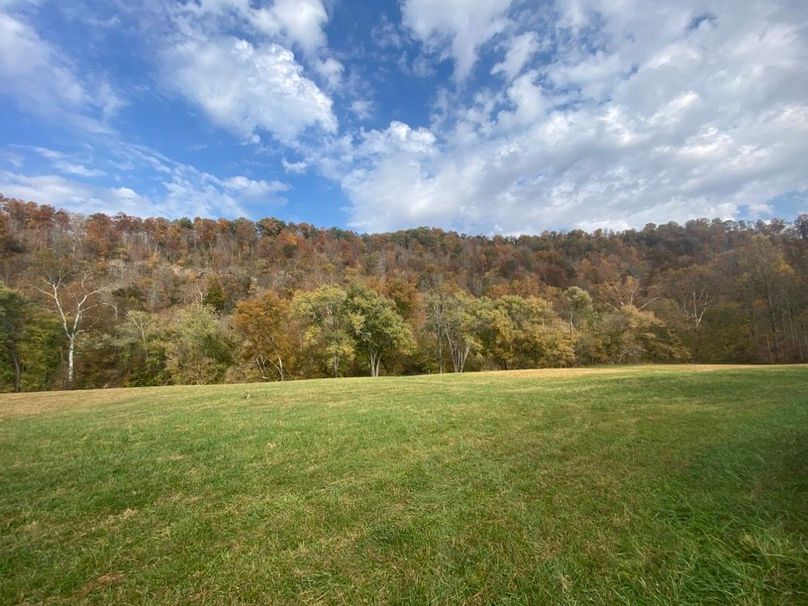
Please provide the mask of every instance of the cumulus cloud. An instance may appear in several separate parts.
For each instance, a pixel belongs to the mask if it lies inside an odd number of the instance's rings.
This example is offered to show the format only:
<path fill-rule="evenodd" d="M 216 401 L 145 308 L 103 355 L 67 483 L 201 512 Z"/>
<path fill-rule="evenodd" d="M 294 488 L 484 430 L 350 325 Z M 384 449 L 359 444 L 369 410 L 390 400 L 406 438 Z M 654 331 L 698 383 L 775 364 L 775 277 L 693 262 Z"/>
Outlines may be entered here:
<path fill-rule="evenodd" d="M 342 77 L 344 70 L 344 66 L 337 60 L 329 57 L 325 59 L 315 61 L 315 69 L 325 81 L 329 89 L 335 89 L 339 87 L 342 81 Z"/>
<path fill-rule="evenodd" d="M 374 105 L 369 99 L 357 99 L 352 101 L 349 107 L 350 111 L 360 120 L 365 120 L 371 117 L 374 112 Z"/>
<path fill-rule="evenodd" d="M 431 50 L 441 51 L 451 56 L 455 63 L 455 80 L 462 81 L 468 76 L 477 60 L 478 49 L 507 26 L 506 14 L 513 0 L 443 0 L 439 2 L 432 0 L 404 0 L 401 8 L 404 25 Z"/>
<path fill-rule="evenodd" d="M 277 44 L 272 43 L 256 46 L 245 40 L 231 37 L 202 38 L 191 36 L 164 52 L 166 79 L 174 89 L 203 109 L 213 122 L 249 140 L 263 131 L 270 133 L 283 143 L 290 144 L 309 127 L 316 127 L 330 133 L 336 130 L 337 122 L 332 110 L 332 100 L 313 82 L 304 76 L 302 67 L 296 62 L 292 52 Z"/>
<path fill-rule="evenodd" d="M 427 128 L 412 129 L 408 124 L 393 120 L 385 131 L 373 130 L 364 134 L 362 143 L 359 148 L 362 156 L 372 156 L 389 155 L 393 153 L 407 153 L 415 155 L 431 154 L 434 150 L 436 138 Z"/>
<path fill-rule="evenodd" d="M 314 55 L 325 46 L 327 41 L 323 30 L 328 20 L 328 14 L 321 0 L 277 0 L 259 3 L 248 0 L 198 0 L 193 2 L 181 2 L 160 6 L 183 28 L 192 28 L 198 30 L 206 30 L 211 33 L 220 33 L 234 28 L 247 29 L 252 33 L 280 42 L 287 46 L 295 45 L 308 54 Z"/>
<path fill-rule="evenodd" d="M 803 160 L 808 152 L 808 4 L 791 0 L 688 0 L 652 5 L 646 0 L 552 0 L 540 3 L 517 0 L 401 0 L 401 24 L 383 17 L 367 48 L 350 31 L 335 39 L 353 47 L 330 48 L 326 33 L 329 11 L 348 7 L 321 0 L 206 0 L 136 3 L 110 18 L 110 35 L 132 23 L 144 33 L 145 60 L 153 62 L 154 73 L 132 85 L 147 92 L 154 80 L 199 110 L 201 132 L 213 123 L 248 143 L 270 138 L 282 148 L 239 146 L 233 156 L 246 162 L 218 177 L 135 145 L 123 145 L 111 126 L 121 103 L 114 87 L 86 71 L 99 57 L 71 53 L 36 22 L 46 3 L 0 1 L 0 95 L 12 98 L 24 113 L 67 123 L 84 134 L 86 147 L 72 153 L 24 150 L 0 153 L 5 168 L 0 187 L 7 194 L 38 199 L 81 211 L 130 209 L 169 216 L 245 214 L 260 201 L 278 202 L 289 186 L 272 178 L 272 162 L 289 175 L 318 174 L 339 183 L 349 199 L 350 224 L 369 232 L 429 224 L 472 232 L 520 233 L 571 227 L 622 227 L 702 216 L 736 217 L 745 209 L 765 213 L 775 199 L 805 200 L 808 182 Z M 444 72 L 435 62 L 453 60 L 455 81 L 441 81 Z M 109 154 L 80 151 L 111 139 Z M 423 76 L 403 97 L 406 77 Z"/>
<path fill-rule="evenodd" d="M 736 217 L 741 207 L 762 208 L 774 197 L 787 192 L 808 190 L 808 178 L 803 161 L 808 151 L 808 83 L 803 74 L 808 55 L 808 8 L 789 2 L 710 2 L 708 20 L 702 3 L 683 2 L 649 11 L 636 1 L 565 0 L 557 3 L 558 20 L 542 33 L 553 38 L 552 60 L 516 77 L 504 90 L 494 88 L 478 92 L 470 102 L 451 109 L 449 119 L 435 123 L 428 135 L 402 124 L 383 133 L 372 133 L 356 146 L 374 150 L 361 167 L 347 172 L 342 184 L 352 201 L 352 224 L 373 231 L 432 224 L 473 232 L 525 233 L 552 227 L 623 227 L 703 216 Z M 397 134 L 410 131 L 431 143 L 409 149 Z M 521 72 L 523 61 L 507 62 L 510 49 L 498 70 L 508 75 Z M 421 24 L 417 30 L 429 34 L 431 26 Z"/>
<path fill-rule="evenodd" d="M 322 3 L 318 0 L 276 0 L 271 6 L 257 9 L 247 7 L 248 17 L 259 30 L 270 35 L 283 34 L 296 43 L 308 54 L 312 54 L 325 45 L 326 41 L 323 29 L 328 20 L 328 16 Z"/>
<path fill-rule="evenodd" d="M 293 145 L 309 128 L 331 134 L 338 126 L 330 96 L 318 85 L 315 79 L 328 91 L 340 87 L 344 66 L 329 54 L 323 29 L 329 18 L 321 0 L 278 0 L 268 3 L 255 3 L 248 0 L 201 0 L 197 2 L 161 4 L 144 24 L 154 32 L 157 57 L 164 86 L 200 108 L 213 123 L 250 142 L 257 143 L 267 133 L 285 145 Z M 166 19 L 168 28 L 153 27 L 154 20 Z"/>

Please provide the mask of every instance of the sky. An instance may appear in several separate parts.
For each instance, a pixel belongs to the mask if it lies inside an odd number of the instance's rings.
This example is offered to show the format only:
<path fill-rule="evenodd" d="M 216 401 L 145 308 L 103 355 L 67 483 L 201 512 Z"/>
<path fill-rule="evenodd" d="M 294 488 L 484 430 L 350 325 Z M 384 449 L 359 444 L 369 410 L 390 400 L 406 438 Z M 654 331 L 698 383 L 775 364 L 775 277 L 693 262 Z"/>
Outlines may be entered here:
<path fill-rule="evenodd" d="M 808 210 L 808 2 L 801 0 L 185 0 L 94 1 L 0 0 L 0 193 L 89 215 L 98 212 L 170 217 L 267 217 L 374 233 L 428 225 L 473 234 L 517 234 L 570 229 L 622 229 L 702 217 L 743 220 L 793 217 Z"/>

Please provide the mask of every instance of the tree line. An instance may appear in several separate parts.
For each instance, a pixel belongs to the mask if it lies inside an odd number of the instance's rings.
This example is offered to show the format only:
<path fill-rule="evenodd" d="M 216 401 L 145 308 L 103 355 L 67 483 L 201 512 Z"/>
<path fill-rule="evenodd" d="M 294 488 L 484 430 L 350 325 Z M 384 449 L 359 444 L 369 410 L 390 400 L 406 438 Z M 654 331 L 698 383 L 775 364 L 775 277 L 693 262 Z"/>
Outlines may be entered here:
<path fill-rule="evenodd" d="M 533 236 L 487 238 L 425 228 L 369 235 L 276 220 L 146 219 L 124 215 L 80 215 L 0 196 L 0 389 L 20 391 L 65 388 L 282 380 L 312 377 L 425 373 L 651 362 L 808 362 L 808 214 L 793 221 L 741 222 L 703 219 L 616 232 L 549 232 Z"/>

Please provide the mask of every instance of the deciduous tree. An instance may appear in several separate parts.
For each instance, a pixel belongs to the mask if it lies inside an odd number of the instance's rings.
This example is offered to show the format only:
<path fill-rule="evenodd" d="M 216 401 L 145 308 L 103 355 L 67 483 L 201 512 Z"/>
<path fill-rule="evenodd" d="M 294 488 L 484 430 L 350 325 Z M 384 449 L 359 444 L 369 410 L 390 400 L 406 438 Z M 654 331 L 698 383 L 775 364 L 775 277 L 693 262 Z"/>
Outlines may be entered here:
<path fill-rule="evenodd" d="M 304 324 L 303 339 L 304 346 L 315 357 L 323 361 L 335 377 L 339 376 L 341 364 L 354 358 L 356 350 L 356 344 L 352 335 L 353 327 L 347 304 L 348 293 L 340 287 L 327 285 L 312 291 L 300 291 L 296 293 L 292 302 L 292 310 L 296 317 Z"/>
<path fill-rule="evenodd" d="M 254 364 L 263 379 L 267 380 L 274 376 L 283 381 L 288 371 L 288 360 L 293 354 L 294 348 L 289 303 L 273 292 L 269 291 L 257 298 L 243 301 L 238 304 L 234 317 L 234 325 L 244 338 L 243 355 Z"/>
<path fill-rule="evenodd" d="M 21 391 L 22 365 L 20 347 L 25 334 L 28 309 L 27 301 L 22 295 L 0 283 L 0 358 L 5 368 L 11 368 L 13 372 L 13 391 Z"/>
<path fill-rule="evenodd" d="M 389 299 L 371 289 L 355 286 L 350 291 L 348 301 L 349 312 L 351 317 L 350 325 L 358 349 L 366 355 L 370 366 L 371 376 L 378 377 L 382 356 L 409 352 L 415 344 L 411 329 L 397 312 L 395 304 Z"/>

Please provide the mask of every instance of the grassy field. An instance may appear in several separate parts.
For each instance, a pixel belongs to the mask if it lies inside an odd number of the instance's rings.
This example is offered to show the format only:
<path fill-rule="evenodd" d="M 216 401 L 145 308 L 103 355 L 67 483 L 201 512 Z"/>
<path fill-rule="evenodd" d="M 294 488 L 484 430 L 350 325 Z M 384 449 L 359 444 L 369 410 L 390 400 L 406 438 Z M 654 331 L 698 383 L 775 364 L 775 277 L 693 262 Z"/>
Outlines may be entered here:
<path fill-rule="evenodd" d="M 791 604 L 808 603 L 808 367 L 729 368 L 685 366 L 568 371 L 530 371 L 400 378 L 321 380 L 287 383 L 8 395 L 0 397 L 0 604 L 28 604 Z"/>

